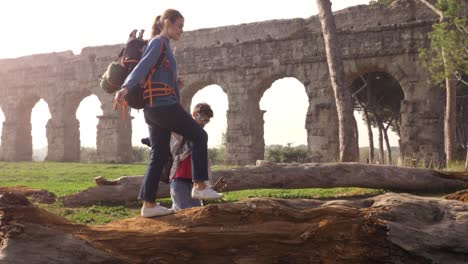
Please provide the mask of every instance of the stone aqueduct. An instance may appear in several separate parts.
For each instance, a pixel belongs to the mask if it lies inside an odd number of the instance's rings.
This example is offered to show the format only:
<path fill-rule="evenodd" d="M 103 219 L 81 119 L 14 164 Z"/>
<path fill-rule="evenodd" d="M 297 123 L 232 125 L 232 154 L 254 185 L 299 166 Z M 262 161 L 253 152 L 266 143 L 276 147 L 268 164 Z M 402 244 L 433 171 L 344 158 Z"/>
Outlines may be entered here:
<path fill-rule="evenodd" d="M 182 92 L 182 104 L 188 107 L 194 94 L 199 90 L 211 84 L 218 84 L 227 95 L 229 104 L 227 114 L 227 159 L 230 164 L 251 164 L 264 156 L 264 129 L 263 112 L 258 105 L 263 94 L 275 80 L 285 77 L 294 77 L 304 85 L 309 103 L 305 124 L 309 155 L 314 162 L 325 162 L 336 161 L 338 154 L 338 133 L 337 116 L 328 71 L 320 23 L 318 15 L 306 19 L 278 20 L 186 32 L 177 45 L 177 57 L 180 73 L 185 79 L 185 87 Z M 130 160 L 132 127 L 129 119 L 123 121 L 119 113 L 113 112 L 113 97 L 101 91 L 97 84 L 99 76 L 123 45 L 111 45 L 84 48 L 79 56 L 69 52 L 33 55 L 14 59 L 0 60 L 0 106 L 5 116 L 2 133 L 0 159 L 15 161 L 32 160 L 31 111 L 35 104 L 42 98 L 48 103 L 51 117 L 46 126 L 48 145 L 47 161 L 78 161 L 80 154 L 79 122 L 75 114 L 82 99 L 92 94 L 96 95 L 102 104 L 103 115 L 98 117 L 97 138 L 98 157 L 105 162 L 126 162 Z M 428 83 L 430 77 L 418 57 L 418 49 L 428 45 L 427 35 L 435 18 L 430 10 L 410 0 L 402 0 L 387 8 L 377 5 L 351 7 L 335 13 L 344 62 L 347 85 L 361 74 L 374 71 L 386 72 L 397 80 L 405 93 L 401 108 L 401 154 L 409 156 L 435 160 L 443 160 L 443 90 Z"/>

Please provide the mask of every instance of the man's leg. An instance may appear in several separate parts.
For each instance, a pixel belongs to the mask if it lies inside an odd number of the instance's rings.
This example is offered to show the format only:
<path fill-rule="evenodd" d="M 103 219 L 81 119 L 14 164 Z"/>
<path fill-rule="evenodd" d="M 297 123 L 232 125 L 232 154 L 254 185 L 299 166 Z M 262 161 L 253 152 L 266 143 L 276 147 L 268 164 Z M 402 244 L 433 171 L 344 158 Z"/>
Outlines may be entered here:
<path fill-rule="evenodd" d="M 191 196 L 191 192 L 193 184 L 190 179 L 184 180 L 186 179 L 174 179 L 170 185 L 170 193 L 173 204 L 172 207 L 173 210 L 178 211 L 182 209 L 190 208 L 194 207 L 201 206 L 200 200 L 194 199 Z"/>

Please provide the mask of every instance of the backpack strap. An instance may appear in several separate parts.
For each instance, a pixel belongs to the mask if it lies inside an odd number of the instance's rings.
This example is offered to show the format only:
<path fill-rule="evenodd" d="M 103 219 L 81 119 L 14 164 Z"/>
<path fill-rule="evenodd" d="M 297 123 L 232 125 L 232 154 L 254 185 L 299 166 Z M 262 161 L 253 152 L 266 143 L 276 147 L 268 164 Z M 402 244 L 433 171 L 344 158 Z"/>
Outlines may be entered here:
<path fill-rule="evenodd" d="M 170 95 L 176 96 L 176 92 L 174 88 L 165 83 L 159 82 L 153 82 L 152 80 L 152 76 L 154 75 L 161 65 L 163 61 L 167 56 L 166 55 L 166 46 L 163 41 L 163 49 L 161 57 L 160 55 L 160 60 L 152 70 L 150 75 L 148 77 L 145 84 L 144 99 L 148 99 L 150 100 L 150 104 L 152 107 L 153 103 L 153 97 L 158 97 Z"/>
<path fill-rule="evenodd" d="M 161 41 L 163 46 L 162 47 L 160 56 L 157 62 L 151 71 L 146 80 L 144 87 L 144 99 L 149 99 L 151 107 L 153 104 L 153 97 L 164 96 L 171 94 L 175 94 L 175 89 L 166 84 L 161 82 L 153 82 L 152 77 L 157 71 L 167 56 L 166 51 L 167 48 L 164 41 Z"/>

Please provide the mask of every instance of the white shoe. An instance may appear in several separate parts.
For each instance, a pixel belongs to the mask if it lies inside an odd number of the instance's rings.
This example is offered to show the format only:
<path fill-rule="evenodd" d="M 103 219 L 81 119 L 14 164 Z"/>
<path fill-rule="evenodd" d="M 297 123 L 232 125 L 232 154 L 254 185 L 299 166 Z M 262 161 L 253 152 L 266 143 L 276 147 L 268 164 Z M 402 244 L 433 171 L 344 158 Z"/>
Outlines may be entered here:
<path fill-rule="evenodd" d="M 155 207 L 147 208 L 144 207 L 144 205 L 141 209 L 141 216 L 147 218 L 158 216 L 161 216 L 171 214 L 174 212 L 172 209 L 169 209 L 159 205 L 159 202 Z"/>
<path fill-rule="evenodd" d="M 218 193 L 208 186 L 205 187 L 205 188 L 201 190 L 197 189 L 194 187 L 192 188 L 191 197 L 195 199 L 199 199 L 210 200 L 219 199 L 223 197 L 224 196 L 222 193 Z"/>

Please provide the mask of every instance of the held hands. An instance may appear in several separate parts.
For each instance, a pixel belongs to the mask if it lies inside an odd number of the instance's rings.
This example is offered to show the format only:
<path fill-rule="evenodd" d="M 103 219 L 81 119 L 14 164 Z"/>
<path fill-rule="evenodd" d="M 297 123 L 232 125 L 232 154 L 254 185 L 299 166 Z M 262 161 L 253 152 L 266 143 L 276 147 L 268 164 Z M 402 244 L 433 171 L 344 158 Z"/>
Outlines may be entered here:
<path fill-rule="evenodd" d="M 117 110 L 119 105 L 122 104 L 123 101 L 128 92 L 128 89 L 124 87 L 116 93 L 114 103 L 114 111 Z"/>

